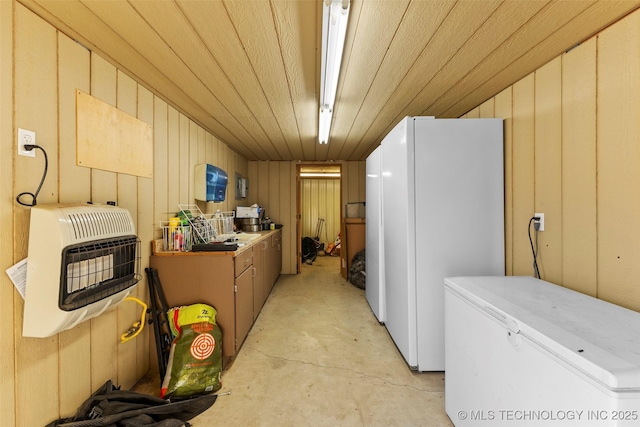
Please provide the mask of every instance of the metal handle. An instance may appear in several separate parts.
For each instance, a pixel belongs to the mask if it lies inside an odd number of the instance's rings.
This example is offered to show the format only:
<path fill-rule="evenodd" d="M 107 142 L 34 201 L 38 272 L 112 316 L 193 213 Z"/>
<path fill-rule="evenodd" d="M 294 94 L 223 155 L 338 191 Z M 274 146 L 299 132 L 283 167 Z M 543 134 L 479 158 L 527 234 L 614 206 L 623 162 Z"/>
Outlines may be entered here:
<path fill-rule="evenodd" d="M 256 268 L 254 267 L 252 267 L 252 278 L 255 278 L 257 274 L 256 273 Z"/>

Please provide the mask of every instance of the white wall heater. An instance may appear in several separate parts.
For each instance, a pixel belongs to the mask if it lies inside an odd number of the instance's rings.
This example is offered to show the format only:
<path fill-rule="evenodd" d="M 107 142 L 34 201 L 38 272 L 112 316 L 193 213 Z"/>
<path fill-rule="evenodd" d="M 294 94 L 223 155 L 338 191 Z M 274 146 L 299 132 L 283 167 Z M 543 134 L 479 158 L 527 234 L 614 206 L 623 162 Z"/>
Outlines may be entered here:
<path fill-rule="evenodd" d="M 107 309 L 116 305 L 126 298 L 140 279 L 140 242 L 135 233 L 135 226 L 128 210 L 113 206 L 85 204 L 77 205 L 37 205 L 31 208 L 26 288 L 23 323 L 23 337 L 47 337 L 74 327 L 84 321 L 102 314 Z"/>

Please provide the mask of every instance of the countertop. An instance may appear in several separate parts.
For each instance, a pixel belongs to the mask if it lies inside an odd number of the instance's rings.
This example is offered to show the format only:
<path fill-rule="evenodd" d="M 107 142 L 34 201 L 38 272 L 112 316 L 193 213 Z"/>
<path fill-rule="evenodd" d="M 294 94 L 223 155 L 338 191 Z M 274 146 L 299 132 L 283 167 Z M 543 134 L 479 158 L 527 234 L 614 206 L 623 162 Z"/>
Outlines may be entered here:
<path fill-rule="evenodd" d="M 252 235 L 260 235 L 252 240 L 244 243 L 242 246 L 238 246 L 237 250 L 233 251 L 213 251 L 209 252 L 203 251 L 199 251 L 195 252 L 191 251 L 186 252 L 176 251 L 162 251 L 163 246 L 162 239 L 158 239 L 151 241 L 151 248 L 152 256 L 228 256 L 235 257 L 241 254 L 258 243 L 263 241 L 268 238 L 277 233 L 280 229 L 274 230 L 266 230 L 255 232 L 244 232 L 239 234 Z"/>

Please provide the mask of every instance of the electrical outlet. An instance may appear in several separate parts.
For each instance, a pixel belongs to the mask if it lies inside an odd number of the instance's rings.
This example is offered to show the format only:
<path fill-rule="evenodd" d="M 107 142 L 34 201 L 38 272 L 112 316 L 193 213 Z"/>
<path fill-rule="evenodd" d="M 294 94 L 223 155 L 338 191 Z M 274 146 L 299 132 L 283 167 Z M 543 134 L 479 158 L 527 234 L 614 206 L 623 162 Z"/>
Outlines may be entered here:
<path fill-rule="evenodd" d="M 18 128 L 18 155 L 26 156 L 31 157 L 36 157 L 36 150 L 34 149 L 30 150 L 26 150 L 24 146 L 29 144 L 36 145 L 36 132 Z"/>
<path fill-rule="evenodd" d="M 537 231 L 544 231 L 544 213 L 535 213 L 534 216 L 535 217 L 539 218 L 539 220 L 534 220 L 534 222 L 535 224 L 539 224 Z"/>

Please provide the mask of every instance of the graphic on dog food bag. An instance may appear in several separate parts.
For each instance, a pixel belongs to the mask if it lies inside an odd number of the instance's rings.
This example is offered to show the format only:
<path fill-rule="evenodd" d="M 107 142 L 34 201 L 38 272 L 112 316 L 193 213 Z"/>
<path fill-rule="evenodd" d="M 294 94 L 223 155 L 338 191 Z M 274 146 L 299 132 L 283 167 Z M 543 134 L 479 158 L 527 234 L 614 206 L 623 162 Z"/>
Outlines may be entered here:
<path fill-rule="evenodd" d="M 214 353 L 215 347 L 215 339 L 211 334 L 207 333 L 202 333 L 197 336 L 192 342 L 190 350 L 191 354 L 195 359 L 202 360 L 206 359 Z"/>

